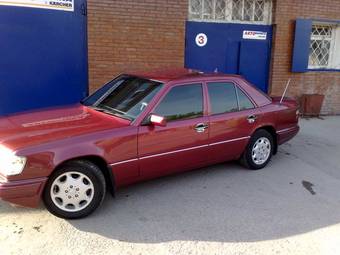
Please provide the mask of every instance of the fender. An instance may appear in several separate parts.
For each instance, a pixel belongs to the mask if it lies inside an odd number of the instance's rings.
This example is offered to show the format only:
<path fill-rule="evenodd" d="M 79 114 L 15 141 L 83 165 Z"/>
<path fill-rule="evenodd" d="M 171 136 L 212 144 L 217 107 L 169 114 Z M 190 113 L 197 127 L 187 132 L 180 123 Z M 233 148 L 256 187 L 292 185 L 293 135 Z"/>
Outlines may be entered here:
<path fill-rule="evenodd" d="M 28 159 L 23 173 L 17 176 L 13 176 L 9 177 L 9 180 L 15 180 L 28 179 L 40 177 L 47 177 L 59 166 L 63 163 L 72 159 L 96 157 L 101 159 L 105 162 L 107 166 L 115 162 L 137 157 L 137 128 L 132 126 L 131 126 L 117 130 L 111 130 L 107 132 L 96 133 L 88 136 L 81 136 L 64 139 L 23 149 L 16 152 L 18 156 L 24 156 Z"/>
<path fill-rule="evenodd" d="M 274 148 L 273 153 L 274 155 L 277 154 L 278 148 L 278 139 L 276 131 L 275 124 L 270 122 L 266 123 L 260 123 L 262 124 L 255 127 L 251 135 L 252 136 L 257 130 L 262 129 L 266 130 L 267 131 L 272 135 L 274 144 Z"/>

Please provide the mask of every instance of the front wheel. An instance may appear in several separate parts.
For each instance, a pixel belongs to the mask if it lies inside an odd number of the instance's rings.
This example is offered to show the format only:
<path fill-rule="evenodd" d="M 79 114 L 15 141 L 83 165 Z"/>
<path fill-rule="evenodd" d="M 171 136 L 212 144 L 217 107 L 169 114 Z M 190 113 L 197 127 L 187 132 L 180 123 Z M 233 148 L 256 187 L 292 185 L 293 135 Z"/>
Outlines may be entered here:
<path fill-rule="evenodd" d="M 273 138 L 271 134 L 265 130 L 259 130 L 254 133 L 249 142 L 246 149 L 241 158 L 241 163 L 250 169 L 255 170 L 261 169 L 265 167 L 271 159 L 273 152 L 274 145 Z"/>
<path fill-rule="evenodd" d="M 92 213 L 102 202 L 105 195 L 106 188 L 104 176 L 99 167 L 87 161 L 81 160 L 66 163 L 63 167 L 60 168 L 51 175 L 44 190 L 43 199 L 46 207 L 50 212 L 58 217 L 70 219 L 82 218 Z"/>

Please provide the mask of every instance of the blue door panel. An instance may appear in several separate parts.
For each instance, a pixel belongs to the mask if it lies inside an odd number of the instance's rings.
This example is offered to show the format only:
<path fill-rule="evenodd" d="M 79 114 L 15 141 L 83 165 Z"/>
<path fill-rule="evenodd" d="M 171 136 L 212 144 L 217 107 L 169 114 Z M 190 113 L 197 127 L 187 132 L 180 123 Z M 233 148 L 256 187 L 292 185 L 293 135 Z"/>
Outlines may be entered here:
<path fill-rule="evenodd" d="M 185 67 L 192 68 L 207 72 L 212 72 L 216 70 L 223 73 L 236 74 L 241 73 L 262 90 L 267 92 L 268 88 L 268 77 L 270 61 L 270 48 L 272 40 L 272 25 L 261 25 L 243 24 L 225 23 L 197 22 L 189 21 L 186 24 Z M 267 32 L 267 40 L 260 40 L 242 39 L 244 30 Z M 208 41 L 204 47 L 200 47 L 196 44 L 195 39 L 198 33 L 203 33 L 207 35 Z M 257 61 L 254 67 L 254 62 L 250 61 L 251 58 Z M 247 67 L 250 63 L 252 67 Z M 241 62 L 246 61 L 245 64 Z M 257 72 L 253 69 L 257 69 Z"/>
<path fill-rule="evenodd" d="M 18 7 L 0 6 L 0 111 L 0 115 L 4 115 L 37 108 L 67 104 L 79 102 L 88 92 L 87 53 L 87 34 L 86 27 L 87 21 L 82 9 L 86 5 L 86 0 L 75 0 L 75 12 Z"/>
<path fill-rule="evenodd" d="M 267 91 L 266 85 L 268 80 L 268 69 L 269 61 L 268 57 L 270 48 L 267 42 L 263 41 L 253 41 L 247 40 L 249 41 L 242 41 L 241 44 L 240 51 L 239 74 L 243 76 L 248 80 L 252 82 L 252 83 L 263 91 Z"/>
<path fill-rule="evenodd" d="M 308 19 L 297 19 L 296 21 L 295 28 L 295 32 L 293 52 L 292 61 L 292 72 L 306 72 L 308 68 L 308 64 L 310 47 L 310 37 L 312 29 L 312 20 Z"/>
<path fill-rule="evenodd" d="M 210 23 L 196 22 L 186 22 L 186 44 L 185 63 L 186 67 L 198 69 L 202 71 L 208 72 L 212 72 L 217 69 L 220 71 L 225 70 L 226 66 L 225 58 L 227 50 L 225 46 L 228 41 L 223 41 L 223 46 L 221 45 L 220 30 L 220 24 L 215 24 L 217 25 L 212 27 Z M 203 32 L 208 36 L 208 41 L 206 46 L 202 47 L 197 46 L 195 40 L 197 34 Z M 216 57 L 218 55 L 221 57 Z"/>
<path fill-rule="evenodd" d="M 239 41 L 235 41 L 229 40 L 227 43 L 227 50 L 225 58 L 226 63 L 226 67 L 225 71 L 226 73 L 237 74 L 239 73 L 239 63 L 240 47 L 240 43 Z M 221 70 L 222 72 L 224 71 L 222 70 Z"/>

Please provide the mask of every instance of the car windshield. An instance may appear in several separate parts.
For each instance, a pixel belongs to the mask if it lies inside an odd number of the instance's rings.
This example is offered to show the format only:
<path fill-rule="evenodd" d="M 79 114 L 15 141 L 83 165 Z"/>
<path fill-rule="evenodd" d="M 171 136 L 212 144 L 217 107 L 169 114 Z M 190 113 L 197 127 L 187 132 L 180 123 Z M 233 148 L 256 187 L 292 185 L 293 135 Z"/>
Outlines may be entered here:
<path fill-rule="evenodd" d="M 99 89 L 93 94 L 82 101 L 82 104 L 104 113 L 113 115 L 133 121 L 143 112 L 149 103 L 156 94 L 162 88 L 163 84 L 159 82 L 129 75 L 121 75 Z"/>

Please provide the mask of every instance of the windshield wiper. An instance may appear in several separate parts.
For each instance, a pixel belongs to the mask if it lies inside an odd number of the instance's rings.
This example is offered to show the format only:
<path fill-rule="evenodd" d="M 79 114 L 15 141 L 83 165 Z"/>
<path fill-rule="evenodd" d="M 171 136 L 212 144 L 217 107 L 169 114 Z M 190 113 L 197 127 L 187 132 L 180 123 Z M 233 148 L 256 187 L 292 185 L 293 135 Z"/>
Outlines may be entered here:
<path fill-rule="evenodd" d="M 110 113 L 113 115 L 127 120 L 132 121 L 134 120 L 134 118 L 124 115 L 117 113 Z"/>
<path fill-rule="evenodd" d="M 87 106 L 90 107 L 90 108 L 95 110 L 97 111 L 105 113 L 113 116 L 122 118 L 128 120 L 132 121 L 133 119 L 133 118 L 119 114 L 120 113 L 115 113 L 104 108 L 99 107 L 95 106 Z"/>
<path fill-rule="evenodd" d="M 120 114 L 126 114 L 126 113 L 115 108 L 113 108 L 106 106 L 108 109 L 119 113 Z"/>

